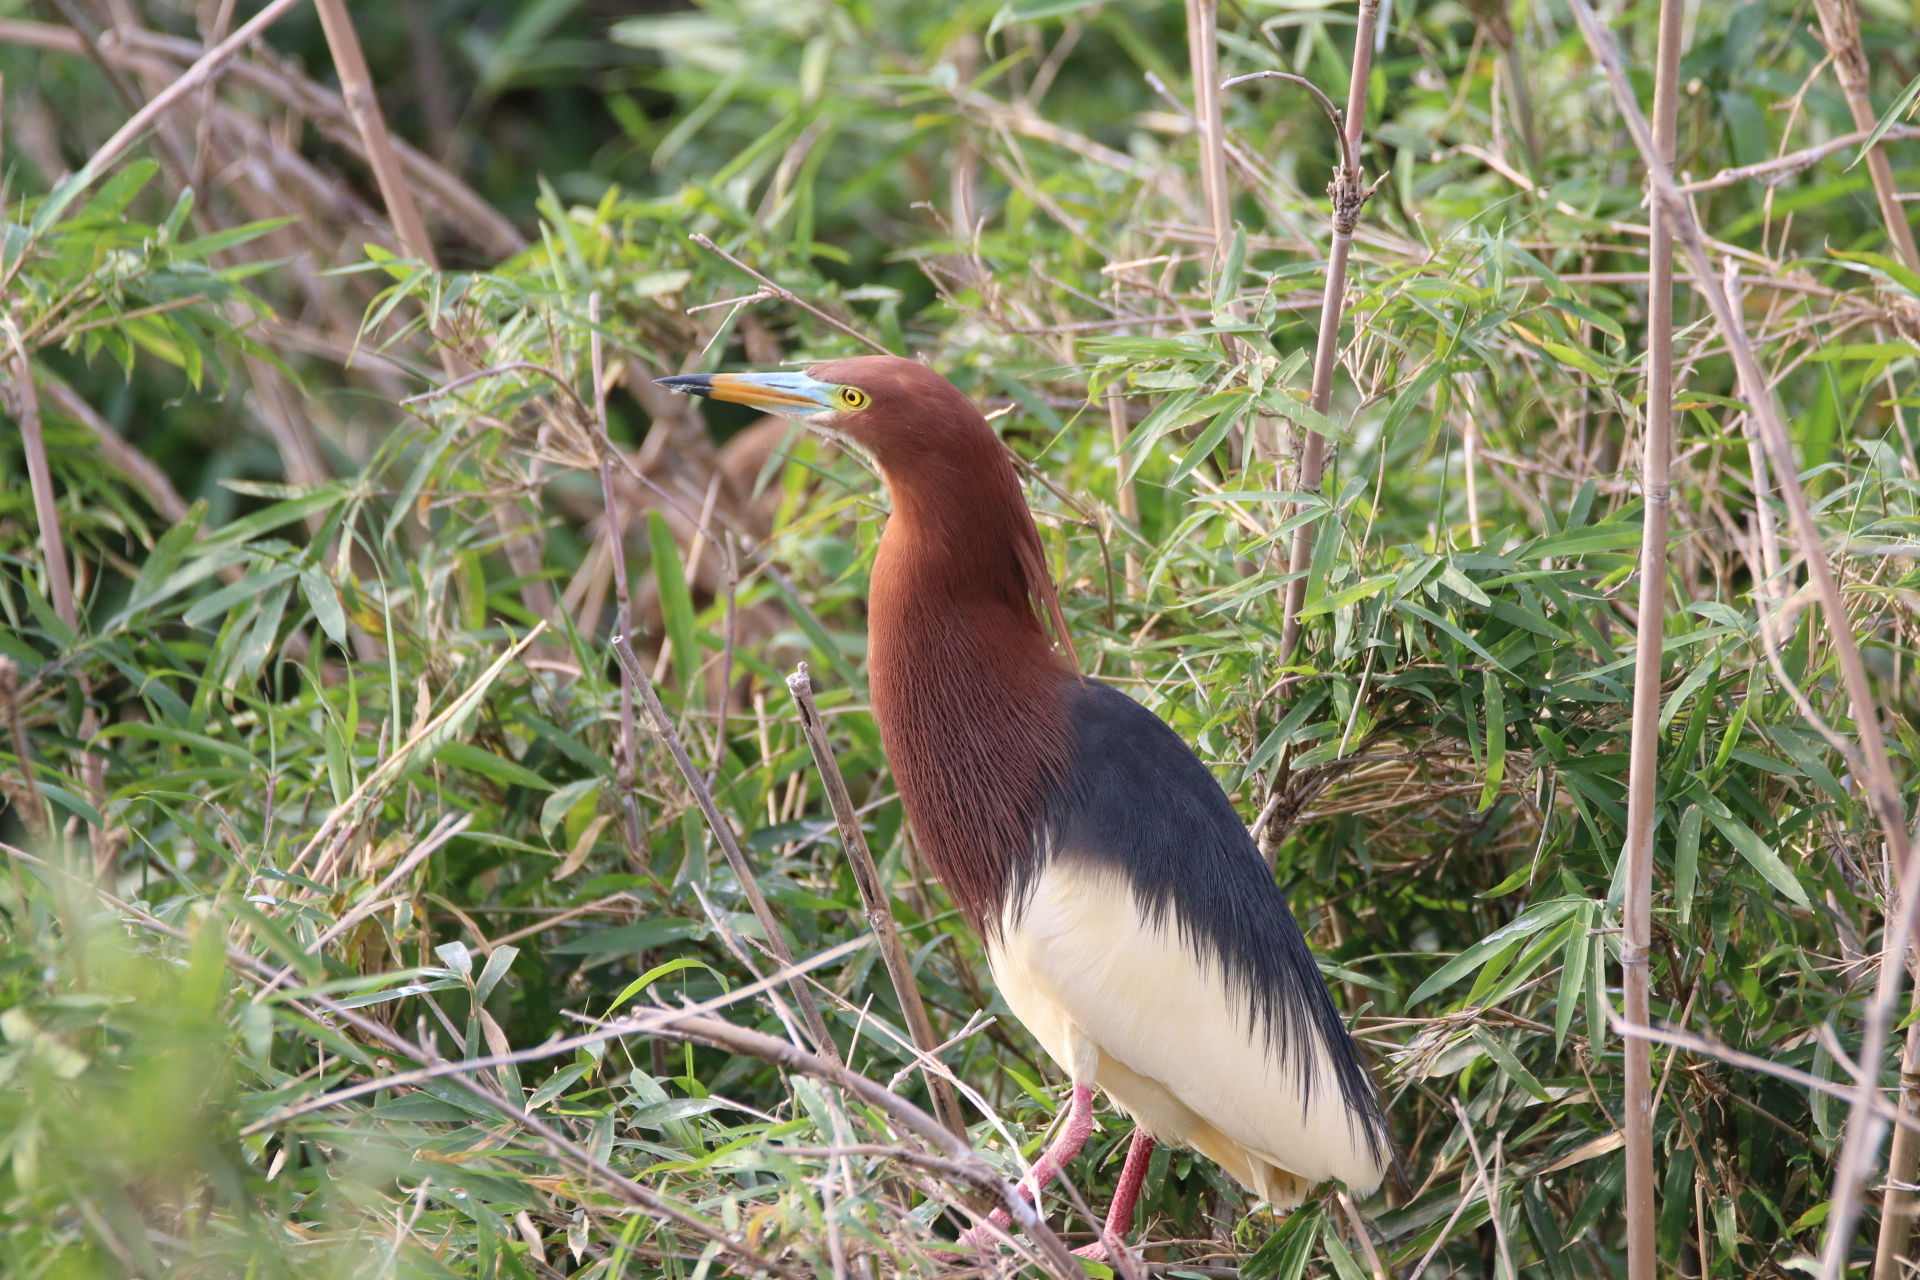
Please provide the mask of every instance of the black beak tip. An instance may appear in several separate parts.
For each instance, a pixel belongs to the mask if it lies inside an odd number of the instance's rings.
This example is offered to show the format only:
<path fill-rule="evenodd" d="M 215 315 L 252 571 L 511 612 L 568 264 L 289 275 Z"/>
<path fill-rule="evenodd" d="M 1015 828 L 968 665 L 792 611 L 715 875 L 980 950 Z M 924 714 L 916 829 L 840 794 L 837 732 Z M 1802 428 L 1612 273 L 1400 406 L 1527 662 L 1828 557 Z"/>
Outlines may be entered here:
<path fill-rule="evenodd" d="M 654 380 L 656 384 L 675 392 L 707 396 L 712 394 L 712 381 L 710 375 L 672 375 Z"/>

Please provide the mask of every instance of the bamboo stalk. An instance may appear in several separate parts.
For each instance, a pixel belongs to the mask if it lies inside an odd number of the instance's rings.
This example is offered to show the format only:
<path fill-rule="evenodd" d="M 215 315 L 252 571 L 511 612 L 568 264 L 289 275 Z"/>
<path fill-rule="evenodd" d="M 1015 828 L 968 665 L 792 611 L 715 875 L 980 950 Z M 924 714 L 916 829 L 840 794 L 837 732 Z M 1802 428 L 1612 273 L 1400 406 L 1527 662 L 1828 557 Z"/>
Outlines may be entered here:
<path fill-rule="evenodd" d="M 24 348 L 16 342 L 12 359 L 14 374 L 14 413 L 20 429 L 23 450 L 25 454 L 50 600 L 57 617 L 70 631 L 78 633 L 78 618 L 62 536 L 55 494 L 43 436 L 39 399 L 30 360 Z"/>
<path fill-rule="evenodd" d="M 1329 250 L 1311 392 L 1311 407 L 1322 416 L 1328 413 L 1344 302 L 1345 271 L 1352 239 L 1367 192 L 1361 177 L 1357 155 L 1364 118 L 1372 48 L 1379 12 L 1379 0 L 1360 0 L 1347 108 L 1342 120 L 1343 162 L 1330 185 L 1334 233 Z M 1295 531 L 1288 563 L 1289 580 L 1284 598 L 1280 663 L 1290 663 L 1301 630 L 1298 615 L 1306 590 L 1305 574 L 1313 552 L 1315 522 L 1308 521 Z M 1302 493 L 1319 490 L 1325 463 L 1325 437 L 1305 429 L 1297 485 Z"/>
<path fill-rule="evenodd" d="M 406 249 L 431 269 L 438 270 L 438 260 L 380 110 L 368 65 L 344 0 L 314 0 L 341 86 L 342 98 L 362 138 L 383 201 L 397 236 Z"/>
<path fill-rule="evenodd" d="M 1835 77 L 1846 98 L 1857 129 L 1872 130 L 1877 122 L 1870 95 L 1870 71 L 1861 40 L 1858 12 L 1852 0 L 1814 0 L 1824 41 L 1832 58 Z M 1884 150 L 1876 145 L 1865 158 L 1882 216 L 1898 256 L 1912 270 L 1920 271 L 1920 254 Z"/>
<path fill-rule="evenodd" d="M 1903 1280 L 1907 1273 L 1905 1263 L 1916 1204 L 1913 1192 L 1901 1189 L 1895 1184 L 1912 1184 L 1920 1170 L 1920 1133 L 1904 1125 L 1896 1127 L 1888 1162 L 1887 1188 L 1884 1193 L 1872 1280 Z M 1920 1120 L 1920 1022 L 1914 1023 L 1907 1032 L 1901 1066 L 1901 1084 L 1897 1106 L 1902 1114 Z M 1920 1010 L 1920 987 L 1916 987 L 1912 1006 Z"/>
<path fill-rule="evenodd" d="M 1621 956 L 1624 1016 L 1633 1025 L 1649 1024 L 1654 826 L 1660 745 L 1667 540 L 1671 494 L 1673 343 L 1673 230 L 1670 211 L 1656 203 L 1650 227 L 1649 324 L 1646 357 L 1647 398 L 1641 460 L 1641 487 L 1645 504 L 1640 559 L 1626 843 L 1626 879 Z M 1657 1260 L 1651 1043 L 1630 1037 L 1624 1041 L 1624 1111 L 1628 1280 L 1654 1280 Z M 1662 0 L 1656 60 L 1652 166 L 1669 173 L 1675 157 L 1679 63 L 1684 0 Z"/>
<path fill-rule="evenodd" d="M 1217 273 L 1225 259 L 1232 239 L 1229 193 L 1227 185 L 1222 100 L 1218 68 L 1217 0 L 1186 0 L 1187 31 L 1195 114 L 1201 151 L 1201 170 L 1203 198 L 1214 239 L 1214 269 Z"/>
<path fill-rule="evenodd" d="M 808 665 L 802 662 L 785 681 L 800 714 L 801 728 L 819 772 L 858 888 L 868 923 L 873 930 L 915 1047 L 931 1058 L 941 1045 L 928 1017 L 878 869 L 828 739 L 814 698 Z M 964 1138 L 966 1130 L 957 1097 L 948 1081 L 929 1069 L 922 1068 L 938 1119 L 944 1128 Z"/>
<path fill-rule="evenodd" d="M 1106 397 L 1114 449 L 1114 465 L 1118 474 L 1124 474 L 1127 465 L 1123 447 L 1129 431 L 1125 400 L 1116 384 L 1108 388 Z M 1141 562 L 1130 533 L 1124 559 L 1125 587 L 1128 599 L 1138 599 L 1141 593 Z M 1130 479 L 1119 486 L 1117 496 L 1118 509 L 1121 517 L 1136 531 L 1139 517 L 1136 487 Z"/>
<path fill-rule="evenodd" d="M 1750 405 L 1805 558 L 1810 583 L 1821 600 L 1851 708 L 1865 766 L 1865 786 L 1899 883 L 1896 908 L 1889 913 L 1877 991 L 1869 1007 L 1860 1050 L 1861 1070 L 1838 1167 L 1822 1259 L 1822 1275 L 1839 1280 L 1859 1207 L 1861 1189 L 1880 1138 L 1874 1111 L 1887 1026 L 1902 983 L 1905 947 L 1920 899 L 1909 868 L 1909 839 L 1901 796 L 1886 749 L 1872 687 L 1795 463 L 1791 444 L 1768 381 L 1755 356 L 1742 318 L 1712 270 L 1704 235 L 1664 165 L 1629 84 L 1613 39 L 1585 0 L 1569 0 L 1590 49 L 1606 73 L 1616 106 L 1647 167 L 1655 203 L 1664 208 L 1689 257 L 1695 278 L 1734 359 L 1742 394 Z"/>

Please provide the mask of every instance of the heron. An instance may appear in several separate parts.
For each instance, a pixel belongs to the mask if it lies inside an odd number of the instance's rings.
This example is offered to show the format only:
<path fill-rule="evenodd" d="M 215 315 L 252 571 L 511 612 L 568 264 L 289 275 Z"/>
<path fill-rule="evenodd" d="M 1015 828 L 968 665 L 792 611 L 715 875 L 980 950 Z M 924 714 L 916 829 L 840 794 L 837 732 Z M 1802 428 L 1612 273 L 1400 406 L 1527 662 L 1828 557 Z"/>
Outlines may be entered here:
<path fill-rule="evenodd" d="M 1362 1198 L 1380 1186 L 1392 1149 L 1382 1104 L 1282 890 L 1216 778 L 1170 725 L 1122 691 L 1081 674 L 1040 538 L 1008 451 L 974 403 L 944 377 L 916 360 L 876 355 L 821 363 L 808 370 L 668 376 L 662 386 L 801 420 L 872 459 L 892 506 L 871 571 L 868 662 L 872 712 L 917 846 L 983 944 L 1000 996 L 1071 1082 L 1065 1122 L 1022 1186 L 1034 1198 L 1080 1150 L 1091 1130 L 1095 1089 L 1136 1123 L 1102 1236 L 1081 1252 L 1100 1259 L 1123 1247 L 1157 1142 L 1196 1150 L 1277 1211 L 1293 1207 L 1330 1179 Z M 993 1236 L 977 1225 L 961 1241 L 978 1248 Z"/>

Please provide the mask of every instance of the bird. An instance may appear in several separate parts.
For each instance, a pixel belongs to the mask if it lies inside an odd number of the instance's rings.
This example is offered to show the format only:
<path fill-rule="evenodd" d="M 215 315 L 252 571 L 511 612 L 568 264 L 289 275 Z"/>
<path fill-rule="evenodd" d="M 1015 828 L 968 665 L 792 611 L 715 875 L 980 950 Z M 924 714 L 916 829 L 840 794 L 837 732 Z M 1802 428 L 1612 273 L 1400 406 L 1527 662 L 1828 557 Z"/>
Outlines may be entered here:
<path fill-rule="evenodd" d="M 663 387 L 798 419 L 869 457 L 889 491 L 890 512 L 870 574 L 868 676 L 872 711 L 917 847 L 983 945 L 1002 999 L 1071 1081 L 1065 1124 L 1022 1185 L 1034 1199 L 1087 1141 L 1097 1089 L 1136 1123 L 1101 1238 L 1081 1252 L 1100 1259 L 1123 1247 L 1156 1142 L 1196 1150 L 1277 1211 L 1292 1208 L 1330 1179 L 1362 1198 L 1379 1187 L 1392 1155 L 1384 1107 L 1275 877 L 1216 778 L 1171 726 L 1124 692 L 1081 673 L 1040 539 L 1009 452 L 972 400 L 923 362 L 877 354 L 822 363 L 807 370 L 665 376 Z M 978 1224 L 961 1241 L 984 1248 L 994 1236 Z"/>

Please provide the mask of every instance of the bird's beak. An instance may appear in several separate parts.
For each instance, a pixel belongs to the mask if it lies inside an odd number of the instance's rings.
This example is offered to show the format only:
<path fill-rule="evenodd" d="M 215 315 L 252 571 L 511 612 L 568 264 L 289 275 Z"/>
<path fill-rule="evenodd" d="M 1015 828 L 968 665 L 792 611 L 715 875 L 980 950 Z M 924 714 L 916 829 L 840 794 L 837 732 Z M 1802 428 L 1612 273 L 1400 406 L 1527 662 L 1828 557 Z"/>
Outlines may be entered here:
<path fill-rule="evenodd" d="M 725 402 L 742 404 L 786 417 L 808 419 L 831 411 L 834 407 L 830 397 L 833 386 L 794 371 L 744 374 L 676 375 L 655 380 L 657 384 L 676 392 L 693 394 Z"/>

